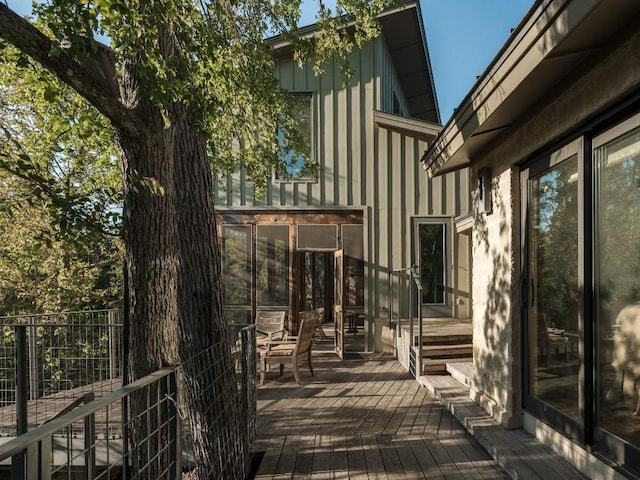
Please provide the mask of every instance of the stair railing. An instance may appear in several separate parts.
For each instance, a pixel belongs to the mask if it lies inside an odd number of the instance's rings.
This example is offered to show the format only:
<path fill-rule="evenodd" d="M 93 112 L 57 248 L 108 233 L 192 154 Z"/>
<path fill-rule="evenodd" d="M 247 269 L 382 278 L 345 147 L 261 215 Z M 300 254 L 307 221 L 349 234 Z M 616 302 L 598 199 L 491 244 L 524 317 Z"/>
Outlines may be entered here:
<path fill-rule="evenodd" d="M 401 316 L 403 295 L 403 287 L 402 274 L 409 272 L 412 281 L 409 284 L 409 293 L 407 298 L 410 299 L 414 289 L 416 294 L 416 301 L 418 320 L 418 331 L 417 342 L 414 336 L 414 316 L 410 308 L 409 321 L 410 356 L 414 356 L 413 366 L 409 369 L 419 378 L 422 374 L 422 368 L 423 340 L 422 336 L 423 322 L 421 303 L 422 295 L 422 287 L 418 267 L 414 265 L 410 267 L 389 270 L 388 277 L 388 313 L 389 327 L 392 328 L 393 318 L 394 297 L 393 292 L 393 277 L 398 276 L 397 289 L 398 304 L 397 323 L 397 336 L 401 338 L 402 334 Z"/>
<path fill-rule="evenodd" d="M 414 338 L 413 331 L 413 315 L 410 315 L 410 338 L 414 348 L 417 346 L 417 352 L 415 352 L 415 375 L 417 380 L 422 376 L 423 346 L 423 332 L 422 301 L 422 286 L 417 265 L 413 265 L 409 270 L 413 281 L 413 285 L 415 285 L 416 297 L 416 303 L 418 318 L 418 328 L 417 343 Z"/>

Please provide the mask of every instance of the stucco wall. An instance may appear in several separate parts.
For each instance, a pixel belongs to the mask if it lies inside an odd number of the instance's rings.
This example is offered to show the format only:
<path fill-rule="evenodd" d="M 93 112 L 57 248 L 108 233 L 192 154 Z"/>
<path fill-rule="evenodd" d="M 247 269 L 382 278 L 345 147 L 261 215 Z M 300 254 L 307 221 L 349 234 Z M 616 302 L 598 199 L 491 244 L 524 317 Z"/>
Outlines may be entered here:
<path fill-rule="evenodd" d="M 519 225 L 518 174 L 515 169 L 505 169 L 494 173 L 491 191 L 493 208 L 491 213 L 480 213 L 474 208 L 475 224 L 473 235 L 473 337 L 474 359 L 474 386 L 471 396 L 506 427 L 520 426 L 520 322 L 516 320 L 519 315 L 519 291 L 518 287 L 519 251 L 514 242 L 519 233 L 513 229 Z"/>

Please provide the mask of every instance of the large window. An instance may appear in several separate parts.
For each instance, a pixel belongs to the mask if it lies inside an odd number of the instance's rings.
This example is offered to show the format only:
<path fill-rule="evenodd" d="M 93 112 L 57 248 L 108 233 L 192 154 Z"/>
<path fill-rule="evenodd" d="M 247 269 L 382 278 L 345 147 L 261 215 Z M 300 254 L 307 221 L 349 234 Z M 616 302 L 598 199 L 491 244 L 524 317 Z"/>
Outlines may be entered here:
<path fill-rule="evenodd" d="M 605 455 L 636 474 L 640 474 L 640 233 L 640 114 L 595 136 L 585 135 L 551 154 L 533 161 L 522 170 L 524 259 L 523 293 L 526 375 L 524 398 L 525 408 L 563 433 Z"/>
<path fill-rule="evenodd" d="M 575 420 L 579 420 L 579 363 L 578 356 L 579 330 L 578 325 L 579 305 L 578 210 L 578 143 L 539 163 L 528 182 L 528 196 L 530 216 L 528 231 L 529 282 L 528 309 L 529 337 L 528 362 L 530 366 L 529 391 L 533 397 Z"/>
<path fill-rule="evenodd" d="M 615 437 L 640 448 L 640 245 L 640 127 L 613 138 L 606 135 L 595 139 L 594 157 L 596 169 L 597 205 L 595 226 L 596 262 L 596 342 L 599 385 L 597 389 L 599 393 L 597 423 L 604 433 L 603 438 L 609 445 Z M 637 463 L 640 464 L 640 454 L 636 452 Z M 622 451 L 617 446 L 611 450 Z"/>
<path fill-rule="evenodd" d="M 287 133 L 284 129 L 279 129 L 278 134 L 278 141 L 281 152 L 281 158 L 285 165 L 286 174 L 280 174 L 276 173 L 276 179 L 282 181 L 315 181 L 314 173 L 310 166 L 314 159 L 313 150 L 313 124 L 312 105 L 313 95 L 310 93 L 297 93 L 292 93 L 293 101 L 294 116 L 297 121 L 299 131 L 302 136 L 306 156 L 298 153 L 288 145 L 286 139 Z"/>

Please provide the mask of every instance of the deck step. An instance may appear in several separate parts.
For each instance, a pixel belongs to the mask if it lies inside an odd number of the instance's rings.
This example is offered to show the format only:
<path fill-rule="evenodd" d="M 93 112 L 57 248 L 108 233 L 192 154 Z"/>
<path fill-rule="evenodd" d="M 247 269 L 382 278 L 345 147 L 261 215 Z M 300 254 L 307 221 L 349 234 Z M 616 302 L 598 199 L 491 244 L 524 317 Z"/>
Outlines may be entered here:
<path fill-rule="evenodd" d="M 422 345 L 441 345 L 456 344 L 471 343 L 473 338 L 472 334 L 465 334 L 461 333 L 457 334 L 423 335 L 422 340 Z M 416 337 L 416 344 L 418 340 Z"/>
<path fill-rule="evenodd" d="M 473 353 L 473 346 L 470 342 L 465 344 L 431 345 L 423 346 L 423 357 L 434 358 L 449 358 L 470 357 Z"/>
<path fill-rule="evenodd" d="M 468 356 L 468 357 L 441 359 L 423 358 L 423 375 L 448 375 L 447 364 L 455 363 L 459 362 L 463 362 L 467 363 L 472 360 L 472 356 Z"/>

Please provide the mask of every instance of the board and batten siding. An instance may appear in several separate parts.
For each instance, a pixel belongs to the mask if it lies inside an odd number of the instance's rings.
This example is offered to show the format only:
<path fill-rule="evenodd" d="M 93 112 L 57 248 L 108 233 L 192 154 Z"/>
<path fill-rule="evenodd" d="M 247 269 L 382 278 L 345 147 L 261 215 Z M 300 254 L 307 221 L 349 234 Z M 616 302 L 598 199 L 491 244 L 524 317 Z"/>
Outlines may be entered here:
<path fill-rule="evenodd" d="M 381 111 L 391 112 L 394 90 L 404 109 L 405 100 L 383 38 L 378 38 L 351 54 L 349 60 L 354 75 L 349 85 L 344 89 L 338 62 L 325 64 L 324 74 L 316 78 L 310 65 L 299 66 L 289 58 L 279 58 L 276 65 L 276 74 L 284 88 L 296 92 L 313 92 L 313 118 L 314 154 L 320 166 L 318 182 L 280 182 L 270 179 L 265 193 L 261 198 L 254 198 L 254 188 L 242 172 L 226 177 L 214 190 L 215 204 L 228 210 L 351 208 L 364 212 L 365 299 L 368 339 L 367 350 L 380 349 L 383 308 L 388 305 L 388 273 L 390 269 L 410 266 L 412 262 L 412 217 L 433 216 L 454 217 L 470 211 L 469 172 L 465 170 L 430 179 L 419 162 L 438 126 L 422 127 L 419 120 L 411 120 L 417 128 L 397 128 L 377 122 Z"/>

